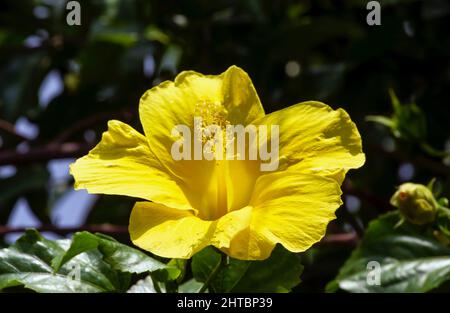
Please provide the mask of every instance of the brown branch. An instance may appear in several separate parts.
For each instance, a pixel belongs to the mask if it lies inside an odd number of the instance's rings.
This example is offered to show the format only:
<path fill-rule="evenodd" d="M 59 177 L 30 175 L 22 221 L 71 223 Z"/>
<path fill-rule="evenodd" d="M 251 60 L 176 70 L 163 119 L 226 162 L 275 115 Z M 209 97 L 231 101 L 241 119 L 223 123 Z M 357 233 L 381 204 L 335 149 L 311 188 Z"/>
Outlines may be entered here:
<path fill-rule="evenodd" d="M 370 192 L 366 190 L 358 189 L 353 186 L 347 179 L 342 186 L 342 189 L 345 194 L 353 195 L 363 200 L 372 205 L 383 212 L 386 212 L 391 211 L 395 209 L 387 200 L 380 198 Z"/>
<path fill-rule="evenodd" d="M 105 224 L 100 225 L 87 225 L 79 227 L 59 228 L 53 225 L 45 225 L 33 228 L 40 232 L 52 232 L 61 235 L 65 235 L 82 231 L 87 231 L 93 233 L 97 232 L 110 235 L 122 235 L 128 233 L 128 228 L 124 226 Z M 318 244 L 320 246 L 332 246 L 339 245 L 355 247 L 359 241 L 359 236 L 355 233 L 341 233 L 339 234 L 330 234 L 324 237 Z M 0 235 L 3 235 L 13 233 L 22 233 L 31 227 L 9 227 L 0 225 Z"/>
<path fill-rule="evenodd" d="M 399 161 L 408 162 L 416 166 L 416 167 L 426 169 L 435 174 L 439 176 L 445 175 L 446 176 L 450 176 L 450 167 L 442 163 L 426 157 L 422 156 L 410 156 L 401 151 L 387 151 L 381 147 L 376 145 L 371 145 L 373 146 L 368 146 L 372 152 L 382 154 L 388 157 Z"/>
<path fill-rule="evenodd" d="M 65 142 L 72 138 L 72 136 L 93 126 L 99 123 L 116 118 L 125 118 L 126 121 L 131 120 L 133 113 L 127 110 L 123 110 L 118 112 L 103 112 L 93 115 L 87 117 L 78 121 L 69 127 L 55 138 L 52 143 L 56 144 Z"/>
<path fill-rule="evenodd" d="M 29 139 L 23 136 L 15 130 L 15 126 L 11 123 L 5 120 L 0 119 L 0 130 L 2 130 L 18 138 L 19 140 L 24 141 L 28 141 Z"/>
<path fill-rule="evenodd" d="M 0 151 L 0 165 L 24 165 L 39 162 L 44 162 L 49 160 L 56 159 L 79 157 L 84 155 L 93 147 L 89 144 L 73 143 L 66 143 L 62 144 L 52 144 L 41 147 L 32 148 L 28 151 L 24 153 L 19 152 L 15 150 Z"/>
<path fill-rule="evenodd" d="M 104 121 L 116 118 L 120 118 L 126 121 L 131 121 L 135 113 L 129 109 L 125 109 L 117 112 L 104 112 L 90 116 L 77 122 L 70 126 L 53 140 L 52 142 L 42 147 L 38 147 L 32 148 L 28 151 L 22 153 L 15 150 L 4 150 L 0 152 L 0 165 L 21 165 L 33 163 L 44 162 L 54 159 L 80 157 L 87 153 L 92 148 L 92 144 L 82 143 L 71 143 L 66 141 L 72 138 L 77 133 Z M 0 123 L 0 129 L 4 129 L 11 133 L 14 129 L 14 125 L 8 125 L 7 123 Z M 13 133 L 17 136 L 20 136 L 20 134 Z M 23 139 L 28 141 L 28 139 L 22 137 Z"/>
<path fill-rule="evenodd" d="M 101 225 L 87 225 L 79 227 L 58 228 L 57 226 L 51 225 L 44 225 L 39 227 L 33 228 L 41 232 L 52 232 L 61 235 L 65 235 L 81 231 L 86 231 L 94 233 L 97 232 L 107 234 L 125 234 L 129 232 L 126 226 L 122 226 L 106 224 Z M 4 226 L 0 225 L 0 235 L 12 233 L 21 233 L 28 229 L 32 227 L 12 227 Z"/>
<path fill-rule="evenodd" d="M 41 51 L 46 51 L 57 50 L 61 49 L 66 45 L 76 45 L 81 47 L 85 45 L 85 41 L 78 38 L 65 38 L 60 35 L 56 35 L 48 39 L 42 41 L 39 45 L 35 46 L 28 46 L 23 43 L 19 44 L 13 44 L 3 45 L 0 52 L 0 56 L 8 56 L 12 54 L 16 55 L 19 54 L 30 54 Z"/>
<path fill-rule="evenodd" d="M 352 233 L 348 233 L 330 234 L 325 236 L 317 245 L 320 246 L 337 246 L 335 245 L 343 246 L 347 246 L 354 247 L 358 244 L 359 240 L 359 235 L 355 232 L 350 232 Z"/>

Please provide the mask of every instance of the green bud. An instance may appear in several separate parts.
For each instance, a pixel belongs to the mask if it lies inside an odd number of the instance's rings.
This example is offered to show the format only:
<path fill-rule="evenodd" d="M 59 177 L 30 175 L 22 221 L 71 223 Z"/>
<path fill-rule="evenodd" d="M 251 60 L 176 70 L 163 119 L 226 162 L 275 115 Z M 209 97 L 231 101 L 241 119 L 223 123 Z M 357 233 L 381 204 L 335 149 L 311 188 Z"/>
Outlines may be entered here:
<path fill-rule="evenodd" d="M 392 197 L 390 201 L 393 206 L 397 207 L 404 218 L 413 224 L 422 225 L 435 221 L 438 205 L 431 191 L 425 185 L 410 183 L 403 183 L 398 189 Z"/>

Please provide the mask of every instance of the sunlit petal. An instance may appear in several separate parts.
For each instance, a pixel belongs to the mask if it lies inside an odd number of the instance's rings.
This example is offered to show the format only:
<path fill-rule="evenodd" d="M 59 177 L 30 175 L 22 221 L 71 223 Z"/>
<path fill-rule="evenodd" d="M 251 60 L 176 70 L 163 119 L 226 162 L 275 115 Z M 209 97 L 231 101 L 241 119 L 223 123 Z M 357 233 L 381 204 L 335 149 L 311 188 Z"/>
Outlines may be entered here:
<path fill-rule="evenodd" d="M 91 193 L 98 193 L 123 195 L 146 199 L 166 204 L 179 209 L 192 209 L 178 184 L 164 169 L 150 151 L 145 137 L 128 125 L 118 121 L 109 121 L 108 126 L 108 131 L 104 133 L 99 144 L 85 156 L 79 159 L 70 166 L 70 170 L 75 179 L 75 189 L 85 188 Z"/>
<path fill-rule="evenodd" d="M 264 259 L 268 257 L 275 245 L 279 243 L 292 252 L 300 252 L 304 251 L 320 240 L 324 236 L 328 223 L 335 218 L 335 211 L 342 203 L 340 198 L 341 192 L 339 185 L 334 179 L 308 174 L 300 174 L 296 171 L 285 171 L 264 175 L 259 178 L 249 205 L 253 207 L 250 225 L 243 231 L 236 235 L 232 241 L 229 249 L 222 249 L 234 258 L 243 259 Z"/>
<path fill-rule="evenodd" d="M 244 228 L 247 227 L 250 220 L 251 208 L 246 208 L 232 212 L 214 221 L 206 221 L 199 218 L 191 212 L 173 209 L 159 204 L 148 202 L 138 202 L 133 209 L 130 219 L 129 229 L 131 238 L 134 244 L 144 249 L 160 256 L 171 258 L 189 258 L 194 254 L 210 244 L 220 248 L 225 247 L 229 247 L 231 239 Z"/>
<path fill-rule="evenodd" d="M 343 109 L 333 110 L 325 104 L 318 102 L 310 101 L 297 104 L 276 112 L 269 114 L 255 122 L 256 124 L 269 125 L 279 125 L 279 170 L 294 169 L 306 173 L 314 173 L 334 178 L 341 183 L 349 169 L 357 168 L 363 165 L 365 161 L 365 156 L 362 150 L 361 138 L 359 132 L 347 113 Z"/>

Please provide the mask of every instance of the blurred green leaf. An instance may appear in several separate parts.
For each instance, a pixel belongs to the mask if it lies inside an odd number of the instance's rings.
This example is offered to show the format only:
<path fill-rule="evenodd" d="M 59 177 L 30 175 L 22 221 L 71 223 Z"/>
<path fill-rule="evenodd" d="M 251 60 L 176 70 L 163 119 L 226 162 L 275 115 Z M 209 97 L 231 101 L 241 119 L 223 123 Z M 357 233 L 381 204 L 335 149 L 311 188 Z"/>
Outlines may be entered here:
<path fill-rule="evenodd" d="M 176 74 L 178 70 L 180 60 L 183 52 L 181 48 L 174 44 L 170 44 L 167 48 L 164 53 L 160 63 L 159 72 L 160 74 L 166 72 L 168 72 L 172 74 Z"/>
<path fill-rule="evenodd" d="M 121 32 L 109 31 L 111 32 L 107 32 L 97 33 L 93 39 L 93 40 L 109 42 L 127 47 L 129 47 L 136 43 L 138 39 L 136 33 L 126 32 Z"/>
<path fill-rule="evenodd" d="M 418 105 L 414 103 L 406 104 L 401 104 L 392 89 L 389 90 L 392 105 L 394 110 L 394 114 L 392 118 L 394 123 L 392 131 L 396 137 L 414 141 L 415 140 L 421 141 L 425 139 L 426 135 L 426 119 L 424 114 L 421 109 Z"/>
<path fill-rule="evenodd" d="M 7 206 L 12 208 L 13 205 L 20 197 L 25 196 L 30 208 L 42 222 L 49 222 L 50 218 L 50 213 L 48 209 L 47 196 L 46 192 L 47 182 L 50 176 L 47 170 L 44 166 L 34 166 L 30 167 L 19 168 L 15 175 L 4 179 L 0 179 L 0 223 L 2 222 L 6 223 L 9 214 L 11 210 L 6 210 Z"/>
<path fill-rule="evenodd" d="M 0 203 L 10 198 L 19 196 L 31 190 L 36 190 L 40 188 L 45 185 L 49 177 L 48 171 L 43 167 L 39 167 L 25 168 L 18 170 L 14 176 L 1 180 L 0 181 Z"/>
<path fill-rule="evenodd" d="M 440 207 L 438 211 L 437 216 L 436 223 L 439 229 L 444 235 L 448 237 L 447 240 L 450 244 L 450 209 L 449 209 L 445 207 Z"/>
<path fill-rule="evenodd" d="M 41 82 L 48 70 L 49 61 L 42 52 L 28 55 L 11 55 L 7 58 L 2 56 L 0 62 L 0 77 L 8 77 L 8 79 L 2 80 L 0 86 L 0 117 L 14 123 L 20 116 L 26 115 L 30 110 L 38 106 L 38 90 Z M 5 59 L 9 61 L 3 65 Z"/>
<path fill-rule="evenodd" d="M 427 131 L 426 118 L 420 107 L 414 103 L 406 104 L 401 104 L 397 97 L 392 89 L 389 89 L 389 92 L 394 113 L 390 118 L 383 116 L 366 116 L 367 121 L 375 122 L 385 126 L 389 127 L 395 137 L 413 142 L 423 143 L 425 139 Z"/>
<path fill-rule="evenodd" d="M 394 127 L 394 123 L 392 119 L 384 116 L 374 116 L 370 115 L 366 117 L 366 121 L 374 122 L 385 126 L 390 128 Z"/>
<path fill-rule="evenodd" d="M 162 44 L 167 45 L 170 41 L 170 37 L 158 28 L 152 25 L 146 28 L 144 34 L 147 39 L 151 41 L 157 41 L 161 43 Z"/>

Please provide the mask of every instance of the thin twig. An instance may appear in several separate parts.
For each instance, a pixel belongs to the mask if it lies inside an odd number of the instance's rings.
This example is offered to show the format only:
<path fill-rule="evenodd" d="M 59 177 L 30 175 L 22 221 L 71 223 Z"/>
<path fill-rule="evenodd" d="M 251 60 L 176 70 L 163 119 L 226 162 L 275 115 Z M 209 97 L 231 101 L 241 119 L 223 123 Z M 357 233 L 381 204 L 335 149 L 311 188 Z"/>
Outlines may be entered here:
<path fill-rule="evenodd" d="M 155 274 L 151 273 L 149 274 L 153 284 L 154 288 L 157 294 L 158 293 L 162 293 L 162 291 L 159 285 L 158 281 L 155 277 Z"/>
<path fill-rule="evenodd" d="M 15 150 L 8 150 L 0 152 L 0 165 L 23 165 L 48 161 L 54 159 L 71 158 L 83 156 L 92 148 L 92 145 L 83 143 L 65 143 L 63 144 L 53 144 L 42 147 L 30 148 L 30 150 L 24 153 L 19 152 Z"/>
<path fill-rule="evenodd" d="M 54 225 L 44 225 L 37 227 L 12 227 L 0 225 L 0 236 L 5 234 L 22 233 L 28 229 L 33 228 L 40 232 L 52 232 L 61 235 L 65 235 L 83 231 L 87 231 L 93 233 L 101 233 L 111 235 L 121 235 L 128 234 L 128 228 L 125 226 L 106 224 L 102 224 L 100 225 L 86 225 L 78 227 L 66 227 L 60 228 Z M 356 232 L 349 233 L 328 234 L 316 245 L 321 247 L 326 246 L 346 246 L 353 247 L 357 245 L 360 238 Z"/>
<path fill-rule="evenodd" d="M 346 182 L 342 185 L 342 189 L 345 194 L 353 195 L 363 200 L 377 208 L 379 210 L 383 212 L 387 212 L 393 210 L 394 208 L 388 201 L 377 196 L 366 190 L 362 190 L 354 187 L 349 181 L 344 181 Z"/>
<path fill-rule="evenodd" d="M 416 167 L 425 169 L 439 176 L 445 175 L 446 176 L 450 176 L 450 167 L 438 161 L 422 156 L 410 156 L 399 150 L 395 151 L 387 151 L 380 146 L 375 145 L 367 146 L 372 152 L 377 153 L 373 155 L 381 154 L 385 156 L 399 161 L 408 162 L 416 166 Z"/>
<path fill-rule="evenodd" d="M 28 141 L 29 139 L 23 136 L 15 130 L 15 126 L 11 123 L 5 120 L 0 119 L 0 130 L 2 130 L 16 137 L 22 141 Z"/>
<path fill-rule="evenodd" d="M 126 226 L 113 225 L 107 224 L 103 224 L 101 225 L 87 225 L 79 227 L 68 227 L 60 228 L 56 226 L 52 225 L 44 225 L 34 228 L 40 232 L 52 232 L 57 234 L 64 235 L 81 231 L 88 231 L 93 233 L 97 232 L 107 234 L 125 234 L 129 232 Z M 4 226 L 0 225 L 0 235 L 12 233 L 21 233 L 28 229 L 34 227 L 14 227 Z"/>
<path fill-rule="evenodd" d="M 357 233 L 356 232 L 352 232 L 350 233 L 330 234 L 326 236 L 316 245 L 321 246 L 337 246 L 335 245 L 344 246 L 348 246 L 353 247 L 357 245 L 360 239 Z"/>
<path fill-rule="evenodd" d="M 78 121 L 69 127 L 55 138 L 52 142 L 53 144 L 62 143 L 67 141 L 71 139 L 74 135 L 91 127 L 97 124 L 111 119 L 118 118 L 125 118 L 126 120 L 130 120 L 133 114 L 133 113 L 127 110 L 123 110 L 118 112 L 103 112 L 93 115 L 87 117 Z"/>

